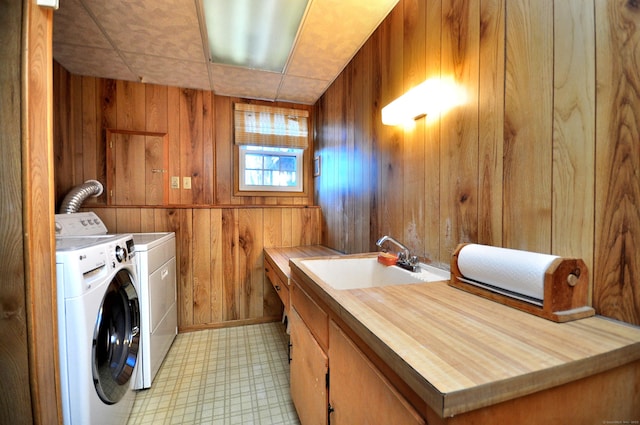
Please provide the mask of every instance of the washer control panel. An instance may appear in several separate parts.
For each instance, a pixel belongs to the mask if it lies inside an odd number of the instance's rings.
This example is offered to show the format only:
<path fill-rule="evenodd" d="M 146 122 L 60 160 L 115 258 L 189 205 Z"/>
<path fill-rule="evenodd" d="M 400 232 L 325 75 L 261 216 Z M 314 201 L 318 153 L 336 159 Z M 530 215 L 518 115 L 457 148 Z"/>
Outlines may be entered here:
<path fill-rule="evenodd" d="M 105 225 L 97 215 L 93 212 L 77 212 L 79 213 L 63 214 L 55 214 L 55 231 L 56 237 L 65 236 L 83 236 L 102 235 L 107 234 L 107 229 Z"/>

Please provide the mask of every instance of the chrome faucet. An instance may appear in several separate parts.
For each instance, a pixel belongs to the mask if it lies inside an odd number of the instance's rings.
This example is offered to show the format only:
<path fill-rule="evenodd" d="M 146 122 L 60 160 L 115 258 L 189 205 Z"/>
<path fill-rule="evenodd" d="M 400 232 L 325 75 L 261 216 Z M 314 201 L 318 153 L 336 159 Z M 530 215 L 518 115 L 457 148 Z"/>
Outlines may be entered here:
<path fill-rule="evenodd" d="M 396 245 L 401 250 L 397 253 L 398 259 L 395 265 L 397 265 L 413 272 L 419 271 L 418 260 L 417 256 L 412 256 L 408 248 L 395 239 L 390 236 L 386 235 L 379 239 L 376 243 L 377 246 L 382 249 L 383 244 L 388 241 Z"/>

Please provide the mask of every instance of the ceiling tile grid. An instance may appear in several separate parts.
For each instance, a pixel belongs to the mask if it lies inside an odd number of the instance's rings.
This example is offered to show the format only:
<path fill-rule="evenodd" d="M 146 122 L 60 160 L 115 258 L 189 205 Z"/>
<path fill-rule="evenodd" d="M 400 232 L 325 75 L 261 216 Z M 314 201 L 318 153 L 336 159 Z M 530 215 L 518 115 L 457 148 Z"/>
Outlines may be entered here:
<path fill-rule="evenodd" d="M 203 19 L 199 14 L 202 9 L 201 0 L 61 0 L 59 9 L 54 13 L 53 48 L 54 59 L 73 74 L 207 90 L 221 95 L 309 104 L 315 103 L 399 0 L 311 0 L 284 73 L 277 73 L 210 63 Z"/>

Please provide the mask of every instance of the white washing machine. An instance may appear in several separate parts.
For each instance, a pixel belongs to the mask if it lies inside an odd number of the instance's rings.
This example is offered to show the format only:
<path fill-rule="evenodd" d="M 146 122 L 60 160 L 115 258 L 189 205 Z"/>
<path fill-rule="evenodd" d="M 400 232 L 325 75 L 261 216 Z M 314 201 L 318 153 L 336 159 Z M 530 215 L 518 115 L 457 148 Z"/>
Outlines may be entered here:
<path fill-rule="evenodd" d="M 136 268 L 134 242 L 131 235 L 101 236 L 56 237 L 57 304 L 58 313 L 61 394 L 64 425 L 115 425 L 126 424 L 134 402 L 133 379 L 135 375 L 140 341 L 140 307 L 136 284 Z"/>
<path fill-rule="evenodd" d="M 138 264 L 138 274 L 140 290 L 141 307 L 142 341 L 140 361 L 140 366 L 137 371 L 134 388 L 138 389 L 149 388 L 170 348 L 177 334 L 176 256 L 175 233 L 170 232 L 164 233 L 133 233 Z"/>

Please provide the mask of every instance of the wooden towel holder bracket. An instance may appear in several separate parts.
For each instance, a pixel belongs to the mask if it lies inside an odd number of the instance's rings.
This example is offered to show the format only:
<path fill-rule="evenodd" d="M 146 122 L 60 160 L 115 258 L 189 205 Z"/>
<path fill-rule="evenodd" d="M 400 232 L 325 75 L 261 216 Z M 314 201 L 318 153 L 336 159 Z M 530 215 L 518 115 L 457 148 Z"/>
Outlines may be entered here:
<path fill-rule="evenodd" d="M 494 301 L 538 316 L 556 322 L 567 322 L 595 315 L 595 310 L 588 305 L 589 275 L 587 267 L 583 260 L 572 258 L 558 258 L 551 263 L 545 273 L 542 306 L 525 301 L 492 291 L 488 289 L 468 283 L 462 280 L 463 276 L 458 267 L 458 256 L 462 248 L 467 245 L 463 243 L 458 245 L 451 258 L 451 276 L 449 285 Z"/>

